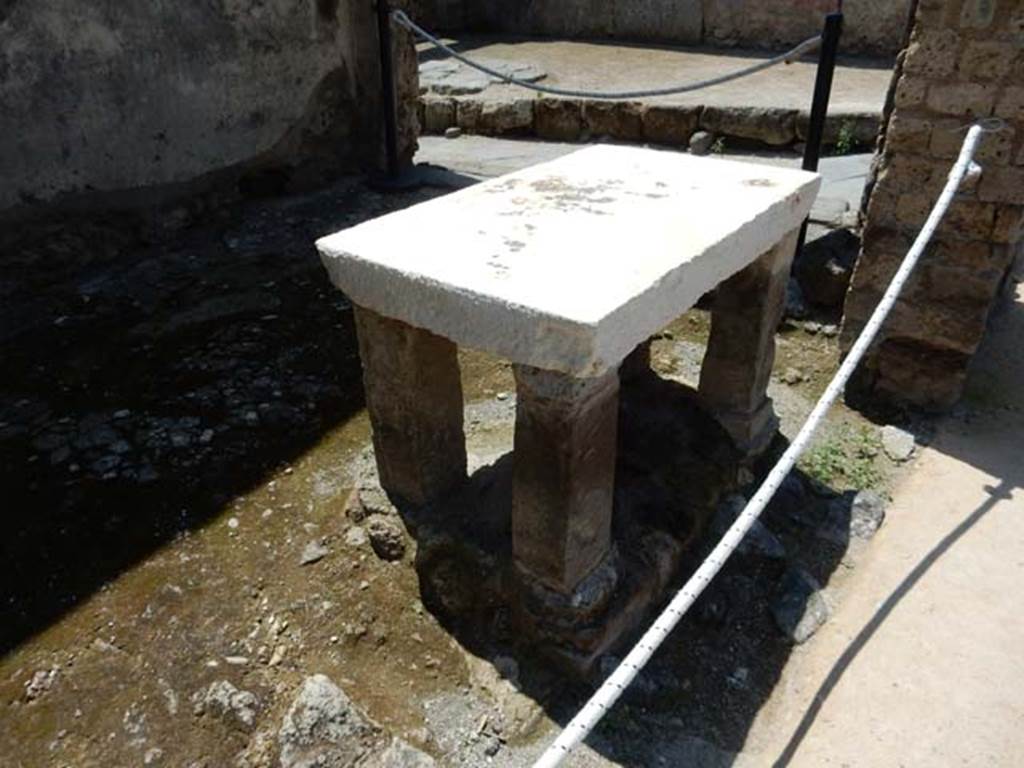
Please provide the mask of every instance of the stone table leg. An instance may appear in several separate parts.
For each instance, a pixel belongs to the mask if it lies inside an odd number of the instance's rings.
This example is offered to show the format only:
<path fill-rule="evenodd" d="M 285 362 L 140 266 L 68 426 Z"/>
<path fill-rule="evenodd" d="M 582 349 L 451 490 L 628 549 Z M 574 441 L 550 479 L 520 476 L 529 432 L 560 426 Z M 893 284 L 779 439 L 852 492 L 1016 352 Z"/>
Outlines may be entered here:
<path fill-rule="evenodd" d="M 619 368 L 619 377 L 623 387 L 635 381 L 646 379 L 652 375 L 651 360 L 651 339 L 642 342 L 624 359 Z"/>
<path fill-rule="evenodd" d="M 466 480 L 467 463 L 463 424 L 463 399 L 456 345 L 446 339 L 356 306 L 355 315 L 367 405 L 372 425 L 375 454 L 382 489 L 416 505 L 435 500 Z"/>
<path fill-rule="evenodd" d="M 777 428 L 777 420 L 767 389 L 775 354 L 775 334 L 784 311 L 787 284 L 798 234 L 795 230 L 763 256 L 719 286 L 713 307 L 711 333 L 700 376 L 699 391 L 701 400 L 729 433 L 739 449 L 749 456 L 758 455 L 768 447 Z"/>
<path fill-rule="evenodd" d="M 568 596 L 607 561 L 611 546 L 611 529 L 617 437 L 619 378 L 616 370 L 594 379 L 582 379 L 525 366 L 514 366 L 518 397 L 515 433 L 513 504 L 513 553 L 518 572 L 526 579 L 559 596 Z"/>

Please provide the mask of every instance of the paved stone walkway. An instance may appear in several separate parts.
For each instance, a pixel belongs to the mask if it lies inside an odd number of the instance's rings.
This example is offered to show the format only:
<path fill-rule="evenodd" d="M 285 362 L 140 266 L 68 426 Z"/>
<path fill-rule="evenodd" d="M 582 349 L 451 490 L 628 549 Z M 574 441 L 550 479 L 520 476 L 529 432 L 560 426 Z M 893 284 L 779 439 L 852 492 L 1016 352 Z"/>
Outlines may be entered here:
<path fill-rule="evenodd" d="M 888 519 L 844 591 L 836 615 L 811 642 L 792 657 L 774 693 L 749 734 L 745 752 L 762 765 L 882 767 L 934 765 L 1017 766 L 1024 764 L 1024 625 L 1021 597 L 1024 580 L 1024 429 L 1024 358 L 1019 349 L 1024 333 L 1024 285 L 1016 285 L 1016 297 L 1001 309 L 980 354 L 960 417 L 947 420 L 895 493 Z"/>

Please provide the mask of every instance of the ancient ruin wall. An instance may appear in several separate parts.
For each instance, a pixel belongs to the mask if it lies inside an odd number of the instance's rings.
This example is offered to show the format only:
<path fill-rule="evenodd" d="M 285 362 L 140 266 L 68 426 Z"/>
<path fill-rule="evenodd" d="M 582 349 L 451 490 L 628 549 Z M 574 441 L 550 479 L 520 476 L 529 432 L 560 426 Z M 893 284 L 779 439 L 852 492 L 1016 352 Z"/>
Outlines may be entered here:
<path fill-rule="evenodd" d="M 969 363 L 983 336 L 990 311 L 1013 262 L 1024 246 L 1024 5 L 1018 0 L 920 0 L 909 45 L 896 71 L 893 105 L 883 136 L 874 185 L 869 190 L 862 252 L 847 299 L 843 333 L 844 346 L 848 348 L 870 315 L 937 198 L 972 119 L 996 116 L 1008 122 L 1005 130 L 985 137 L 977 158 L 984 170 L 981 180 L 958 197 L 884 329 L 882 341 L 862 367 L 850 392 L 936 408 L 948 407 L 960 397 Z"/>
<path fill-rule="evenodd" d="M 822 31 L 822 15 L 836 9 L 836 0 L 424 0 L 423 21 L 449 31 L 492 32 L 578 38 L 604 37 L 694 45 L 735 46 L 776 49 L 789 47 Z M 845 6 L 846 23 L 843 52 L 892 57 L 898 52 L 911 0 L 853 0 Z"/>
<path fill-rule="evenodd" d="M 374 159 L 380 146 L 377 35 L 372 3 L 355 0 L 212 0 L 207 2 L 149 3 L 120 0 L 3 0 L 0 4 L 0 213 L 39 208 L 41 204 L 132 190 L 125 198 L 139 198 L 138 190 L 163 190 L 212 175 L 268 174 L 311 181 Z M 416 77 L 414 62 L 400 73 L 405 85 Z M 408 124 L 402 135 L 414 142 L 415 132 Z"/>

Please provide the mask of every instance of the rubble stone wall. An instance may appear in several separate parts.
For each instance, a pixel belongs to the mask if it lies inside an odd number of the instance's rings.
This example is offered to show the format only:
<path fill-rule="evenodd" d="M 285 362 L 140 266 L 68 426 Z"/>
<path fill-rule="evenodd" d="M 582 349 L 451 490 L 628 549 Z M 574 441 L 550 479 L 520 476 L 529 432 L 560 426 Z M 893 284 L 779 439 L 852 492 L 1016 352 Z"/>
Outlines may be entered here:
<path fill-rule="evenodd" d="M 861 369 L 848 394 L 872 396 L 939 409 L 952 405 L 960 396 L 969 363 L 984 334 L 990 311 L 1013 263 L 1024 247 L 1024 5 L 1017 0 L 919 0 L 909 45 L 900 56 L 895 75 L 891 109 L 880 142 L 873 185 L 868 187 L 863 247 L 846 302 L 842 342 L 847 349 L 863 327 L 936 200 L 964 138 L 967 125 L 978 118 L 997 117 L 1007 121 L 1005 130 L 986 135 L 976 159 L 983 167 L 982 179 L 959 195 L 885 327 L 882 340 Z"/>
<path fill-rule="evenodd" d="M 449 32 L 465 31 L 539 35 L 574 38 L 597 38 L 604 37 L 694 45 L 735 46 L 776 49 L 789 47 L 822 31 L 822 15 L 836 9 L 836 0 L 425 0 L 422 20 L 427 24 Z M 893 57 L 899 49 L 911 0 L 859 0 L 846 4 L 843 52 Z"/>
<path fill-rule="evenodd" d="M 142 191 L 169 190 L 217 174 L 244 178 L 313 181 L 363 163 L 372 164 L 380 149 L 379 71 L 376 26 L 372 3 L 355 0 L 210 0 L 199 3 L 149 3 L 120 0 L 3 0 L 0 11 L 0 213 L 37 210 L 51 203 L 120 195 L 127 202 L 146 198 Z M 401 85 L 417 94 L 415 56 L 399 56 Z M 415 141 L 415 124 L 402 131 L 407 143 Z M 415 96 L 402 114 L 414 121 Z"/>

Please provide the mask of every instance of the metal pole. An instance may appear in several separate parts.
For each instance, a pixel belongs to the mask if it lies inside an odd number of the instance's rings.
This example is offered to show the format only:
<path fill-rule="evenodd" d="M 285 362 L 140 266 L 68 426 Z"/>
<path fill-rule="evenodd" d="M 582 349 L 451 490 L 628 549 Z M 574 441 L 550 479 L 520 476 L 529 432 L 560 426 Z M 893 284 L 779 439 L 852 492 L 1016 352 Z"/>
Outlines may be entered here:
<path fill-rule="evenodd" d="M 826 121 L 844 15 L 840 12 L 828 14 L 825 19 L 819 62 L 816 78 L 802 169 L 809 171 L 817 171 L 820 159 Z M 797 247 L 796 258 L 800 257 L 806 238 L 807 220 L 802 225 Z"/>
<path fill-rule="evenodd" d="M 397 135 L 397 100 L 394 76 L 392 32 L 391 31 L 390 3 L 386 0 L 376 0 L 380 54 L 381 77 L 386 159 L 386 171 L 388 179 L 395 179 L 399 174 L 398 142 Z"/>

